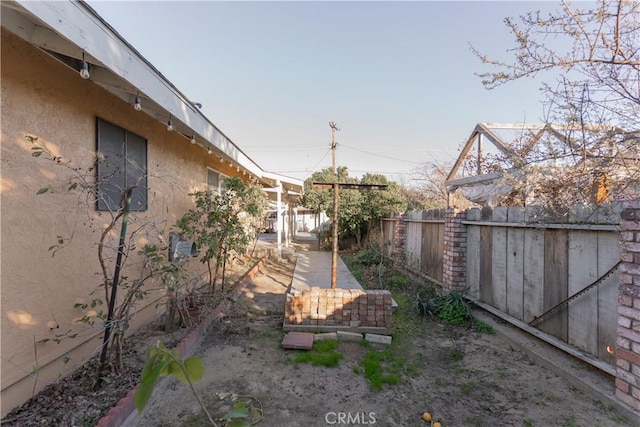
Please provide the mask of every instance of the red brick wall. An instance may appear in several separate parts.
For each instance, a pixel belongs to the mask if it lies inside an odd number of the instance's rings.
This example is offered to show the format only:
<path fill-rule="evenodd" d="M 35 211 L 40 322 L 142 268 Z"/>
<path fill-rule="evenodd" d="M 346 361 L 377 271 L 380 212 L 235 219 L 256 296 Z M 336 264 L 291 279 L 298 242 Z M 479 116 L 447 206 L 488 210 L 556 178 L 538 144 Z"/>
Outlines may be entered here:
<path fill-rule="evenodd" d="M 640 411 L 640 200 L 627 203 L 621 215 L 621 240 L 623 251 L 620 278 L 622 283 L 619 288 L 618 308 L 617 346 L 615 350 L 617 370 L 616 387 L 616 396 L 636 409 Z"/>
<path fill-rule="evenodd" d="M 323 289 L 314 287 L 307 291 L 296 291 L 287 295 L 285 307 L 285 324 L 292 325 L 362 327 L 377 327 L 392 328 L 392 311 L 391 292 L 384 290 Z"/>
<path fill-rule="evenodd" d="M 466 219 L 466 211 L 458 211 L 454 209 L 447 209 L 445 213 L 444 247 L 443 260 L 443 282 L 448 289 L 462 288 L 466 286 L 466 248 L 467 244 L 466 227 L 462 222 Z"/>

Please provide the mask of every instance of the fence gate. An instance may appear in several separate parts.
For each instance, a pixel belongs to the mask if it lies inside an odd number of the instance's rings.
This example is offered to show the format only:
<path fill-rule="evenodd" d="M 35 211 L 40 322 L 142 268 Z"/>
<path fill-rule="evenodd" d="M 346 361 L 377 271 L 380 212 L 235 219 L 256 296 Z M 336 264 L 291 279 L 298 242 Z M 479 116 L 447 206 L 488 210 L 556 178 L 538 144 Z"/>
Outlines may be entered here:
<path fill-rule="evenodd" d="M 619 240 L 620 204 L 592 210 L 576 207 L 563 218 L 552 218 L 540 208 L 499 207 L 468 210 L 465 223 L 467 227 L 467 283 L 473 296 L 503 312 L 560 339 L 610 365 L 616 363 L 608 348 L 616 344 L 618 274 L 615 274 L 620 258 Z"/>

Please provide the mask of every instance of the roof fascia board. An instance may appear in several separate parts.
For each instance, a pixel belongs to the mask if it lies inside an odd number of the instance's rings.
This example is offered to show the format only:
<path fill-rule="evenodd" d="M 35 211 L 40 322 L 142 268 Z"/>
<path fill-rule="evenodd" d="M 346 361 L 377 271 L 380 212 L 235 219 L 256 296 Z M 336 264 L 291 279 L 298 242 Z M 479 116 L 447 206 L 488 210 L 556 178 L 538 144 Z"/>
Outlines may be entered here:
<path fill-rule="evenodd" d="M 287 184 L 291 187 L 292 190 L 297 187 L 301 190 L 303 189 L 304 183 L 302 180 L 297 179 L 269 172 L 263 172 L 263 178 L 269 179 L 273 181 L 280 182 L 282 185 Z"/>
<path fill-rule="evenodd" d="M 254 175 L 260 176 L 264 173 L 261 168 L 222 133 L 178 90 L 85 3 L 68 1 L 58 2 L 32 1 L 16 0 L 17 3 L 51 30 L 79 47 L 73 56 L 80 57 L 83 50 L 99 63 L 129 83 L 142 94 L 149 98 L 190 128 L 197 134 L 219 149 Z M 42 30 L 35 30 L 28 34 L 28 30 L 22 35 L 32 43 L 47 49 L 53 48 Z"/>

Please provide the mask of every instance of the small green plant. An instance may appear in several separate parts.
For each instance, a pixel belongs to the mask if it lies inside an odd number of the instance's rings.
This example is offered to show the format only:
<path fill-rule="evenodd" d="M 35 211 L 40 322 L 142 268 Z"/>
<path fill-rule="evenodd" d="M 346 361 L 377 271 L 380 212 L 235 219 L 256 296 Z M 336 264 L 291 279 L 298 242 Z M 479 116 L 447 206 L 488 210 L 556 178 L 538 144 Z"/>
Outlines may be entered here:
<path fill-rule="evenodd" d="M 461 364 L 456 364 L 454 368 L 454 372 L 459 374 L 471 372 L 471 370 L 463 365 Z"/>
<path fill-rule="evenodd" d="M 292 363 L 296 364 L 303 363 L 309 363 L 314 366 L 337 367 L 340 361 L 343 357 L 343 354 L 337 351 L 338 344 L 338 340 L 332 339 L 334 340 L 325 340 L 317 341 L 314 343 L 311 351 L 306 351 L 298 353 L 292 360 Z"/>
<path fill-rule="evenodd" d="M 523 426 L 526 427 L 534 427 L 534 426 L 533 422 L 527 419 L 523 420 Z"/>
<path fill-rule="evenodd" d="M 492 326 L 486 323 L 476 319 L 473 323 L 473 328 L 476 332 L 481 333 L 493 335 L 495 332 Z"/>
<path fill-rule="evenodd" d="M 371 389 L 378 391 L 382 390 L 384 384 L 397 384 L 400 379 L 401 369 L 403 365 L 402 359 L 398 357 L 394 357 L 392 349 L 380 350 L 373 348 L 366 352 L 364 357 L 361 363 L 364 370 L 365 378 L 369 381 Z"/>
<path fill-rule="evenodd" d="M 460 387 L 461 393 L 465 394 L 465 395 L 470 393 L 473 389 L 475 386 L 475 382 L 471 381 L 467 381 L 467 382 L 462 383 Z"/>
<path fill-rule="evenodd" d="M 141 373 L 139 385 L 134 395 L 134 405 L 140 413 L 148 402 L 152 394 L 154 388 L 159 378 L 164 376 L 171 375 L 189 386 L 193 394 L 197 400 L 211 425 L 217 427 L 216 423 L 196 391 L 193 384 L 201 379 L 204 374 L 204 366 L 202 360 L 196 357 L 192 357 L 184 360 L 179 356 L 177 349 L 170 350 L 166 348 L 162 342 L 158 341 L 155 346 L 150 349 L 149 354 Z"/>
<path fill-rule="evenodd" d="M 219 392 L 215 395 L 222 401 L 231 401 L 231 406 L 221 419 L 225 424 L 226 427 L 248 427 L 261 421 L 263 416 L 263 410 L 261 402 L 253 396 L 239 396 L 234 393 L 224 392 Z"/>
<path fill-rule="evenodd" d="M 464 355 L 462 351 L 457 348 L 453 347 L 455 348 L 450 349 L 449 354 L 450 357 L 455 360 L 460 360 L 462 359 Z"/>
<path fill-rule="evenodd" d="M 415 308 L 419 315 L 424 316 L 428 315 L 433 316 L 436 311 L 436 303 L 438 300 L 436 289 L 434 285 L 430 283 L 427 283 L 420 286 L 417 291 L 415 297 Z"/>
<path fill-rule="evenodd" d="M 472 318 L 470 308 L 465 298 L 466 290 L 453 290 L 445 294 L 439 295 L 435 303 L 435 313 L 438 317 L 441 320 L 448 325 L 455 326 L 469 327 Z"/>

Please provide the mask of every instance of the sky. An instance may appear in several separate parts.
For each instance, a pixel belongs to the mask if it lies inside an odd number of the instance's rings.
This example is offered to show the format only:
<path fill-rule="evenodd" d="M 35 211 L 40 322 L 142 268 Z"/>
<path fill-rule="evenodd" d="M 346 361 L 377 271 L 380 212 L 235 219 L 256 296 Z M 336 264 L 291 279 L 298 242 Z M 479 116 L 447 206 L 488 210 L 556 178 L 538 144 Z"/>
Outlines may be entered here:
<path fill-rule="evenodd" d="M 304 180 L 315 171 L 332 166 L 330 121 L 338 124 L 336 165 L 348 167 L 349 175 L 359 177 L 366 173 L 380 173 L 401 184 L 411 186 L 419 178 L 416 169 L 432 162 L 451 164 L 478 122 L 517 123 L 540 123 L 544 113 L 540 88 L 545 76 L 513 82 L 492 90 L 485 89 L 476 73 L 490 70 L 470 50 L 469 44 L 496 59 L 512 58 L 513 38 L 503 21 L 505 17 L 515 17 L 531 10 L 554 11 L 560 6 L 555 2 L 498 1 L 328 2 L 113 1 L 89 0 L 88 4 L 186 96 L 203 105 L 202 111 L 211 121 L 264 170 Z"/>

